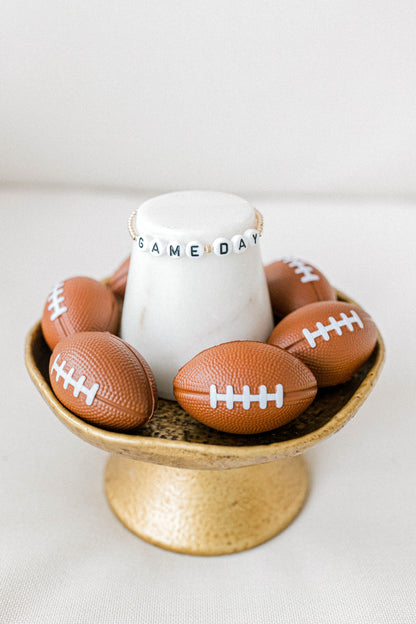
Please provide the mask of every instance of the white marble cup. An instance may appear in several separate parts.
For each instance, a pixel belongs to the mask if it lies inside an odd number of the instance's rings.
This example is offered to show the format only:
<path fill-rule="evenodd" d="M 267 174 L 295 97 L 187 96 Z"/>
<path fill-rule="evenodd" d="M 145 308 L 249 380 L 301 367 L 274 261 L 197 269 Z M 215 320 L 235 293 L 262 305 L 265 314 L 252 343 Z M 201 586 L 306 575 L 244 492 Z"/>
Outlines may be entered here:
<path fill-rule="evenodd" d="M 156 379 L 159 397 L 173 400 L 173 380 L 180 368 L 202 350 L 220 343 L 236 340 L 254 340 L 265 341 L 273 328 L 273 317 L 260 252 L 255 209 L 245 200 L 232 194 L 203 191 L 186 191 L 165 194 L 146 201 L 139 209 L 133 224 L 137 237 L 133 244 L 121 325 L 121 336 L 143 355 L 151 367 Z M 212 251 L 206 252 L 205 245 L 211 245 Z"/>

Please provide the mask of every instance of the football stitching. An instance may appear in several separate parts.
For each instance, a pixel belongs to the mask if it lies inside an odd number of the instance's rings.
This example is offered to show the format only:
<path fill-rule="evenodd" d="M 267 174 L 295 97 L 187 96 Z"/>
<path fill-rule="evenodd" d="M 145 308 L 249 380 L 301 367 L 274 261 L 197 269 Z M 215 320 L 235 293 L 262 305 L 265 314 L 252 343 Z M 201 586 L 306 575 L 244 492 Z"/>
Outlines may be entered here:
<path fill-rule="evenodd" d="M 89 388 L 83 384 L 86 379 L 86 375 L 81 375 L 77 381 L 73 377 L 76 368 L 72 368 L 68 371 L 65 371 L 64 368 L 66 364 L 66 359 L 58 366 L 58 361 L 60 356 L 59 352 L 52 365 L 50 373 L 56 372 L 56 381 L 58 382 L 61 377 L 64 379 L 63 388 L 66 390 L 70 384 L 74 388 L 73 395 L 77 399 L 81 391 L 86 397 L 86 405 L 92 405 L 99 387 L 99 383 L 95 383 Z"/>
<path fill-rule="evenodd" d="M 302 261 L 293 257 L 283 257 L 283 262 L 287 264 L 291 268 L 295 268 L 295 274 L 303 274 L 303 275 L 300 281 L 303 283 L 307 283 L 321 280 L 319 276 L 313 273 L 314 269 L 313 267 L 307 265 Z"/>
<path fill-rule="evenodd" d="M 251 394 L 249 385 L 244 385 L 243 388 L 242 394 L 234 393 L 233 385 L 227 385 L 225 394 L 218 393 L 216 385 L 212 384 L 210 387 L 210 405 L 213 409 L 217 408 L 218 401 L 225 401 L 227 409 L 232 409 L 235 402 L 242 402 L 245 410 L 250 409 L 252 402 L 258 402 L 260 409 L 266 409 L 268 402 L 275 401 L 276 407 L 281 408 L 283 405 L 283 388 L 282 384 L 276 384 L 276 393 L 268 393 L 266 385 L 260 385 L 258 394 Z"/>
<path fill-rule="evenodd" d="M 329 331 L 335 331 L 337 335 L 342 336 L 342 327 L 347 327 L 350 332 L 354 332 L 354 322 L 362 329 L 364 325 L 361 319 L 355 311 L 351 310 L 351 316 L 349 317 L 344 312 L 340 313 L 341 320 L 337 321 L 333 316 L 328 317 L 329 324 L 325 326 L 321 322 L 317 322 L 316 325 L 317 329 L 312 332 L 306 328 L 301 331 L 312 349 L 317 346 L 315 338 L 322 337 L 324 341 L 330 341 Z"/>
<path fill-rule="evenodd" d="M 122 405 L 117 401 L 110 399 L 104 397 L 100 395 L 97 396 L 97 401 L 102 403 L 121 412 L 126 415 L 132 415 L 136 417 L 142 414 L 134 407 L 130 408 L 130 407 Z"/>
<path fill-rule="evenodd" d="M 59 317 L 67 311 L 67 307 L 60 305 L 64 302 L 63 287 L 65 282 L 58 282 L 53 288 L 47 300 L 50 303 L 47 310 L 52 311 L 50 318 L 51 321 L 55 321 Z"/>

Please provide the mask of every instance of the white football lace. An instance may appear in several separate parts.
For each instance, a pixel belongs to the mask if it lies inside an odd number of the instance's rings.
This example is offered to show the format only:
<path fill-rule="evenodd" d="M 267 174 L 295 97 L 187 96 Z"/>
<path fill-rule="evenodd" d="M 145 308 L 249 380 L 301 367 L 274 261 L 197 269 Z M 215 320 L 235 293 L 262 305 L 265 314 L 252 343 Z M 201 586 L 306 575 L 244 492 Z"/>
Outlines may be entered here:
<path fill-rule="evenodd" d="M 311 347 L 316 348 L 316 338 L 322 337 L 324 341 L 330 341 L 329 331 L 335 331 L 338 336 L 342 335 L 342 328 L 346 326 L 351 333 L 355 329 L 353 324 L 356 323 L 360 329 L 364 327 L 363 322 L 355 311 L 351 310 L 351 316 L 349 317 L 343 312 L 340 314 L 341 320 L 337 321 L 333 316 L 328 317 L 329 324 L 325 326 L 320 322 L 316 323 L 317 330 L 312 332 L 306 328 L 302 329 L 303 334 Z"/>
<path fill-rule="evenodd" d="M 319 281 L 319 276 L 313 273 L 313 267 L 307 265 L 302 261 L 298 259 L 291 257 L 283 257 L 283 262 L 287 264 L 291 268 L 295 268 L 295 274 L 303 274 L 301 281 L 302 283 L 306 283 L 314 281 Z"/>
<path fill-rule="evenodd" d="M 55 285 L 47 299 L 50 303 L 47 310 L 52 311 L 50 318 L 51 321 L 54 321 L 65 312 L 66 312 L 68 307 L 61 305 L 64 301 L 63 290 L 64 282 L 60 282 Z"/>
<path fill-rule="evenodd" d="M 250 409 L 252 402 L 258 402 L 260 409 L 265 409 L 269 401 L 274 401 L 277 407 L 279 408 L 283 406 L 283 386 L 280 384 L 276 385 L 276 389 L 275 393 L 268 393 L 267 388 L 264 384 L 259 387 L 259 393 L 252 395 L 250 392 L 250 388 L 248 385 L 244 385 L 242 394 L 234 393 L 233 386 L 231 385 L 226 385 L 226 394 L 221 394 L 217 392 L 217 388 L 214 384 L 210 386 L 210 405 L 213 409 L 217 408 L 218 401 L 225 401 L 227 409 L 232 409 L 235 402 L 242 402 L 244 410 Z"/>
<path fill-rule="evenodd" d="M 85 375 L 80 376 L 78 380 L 73 379 L 73 375 L 76 369 L 71 368 L 68 372 L 64 370 L 66 363 L 65 359 L 58 367 L 58 362 L 60 355 L 59 353 L 55 359 L 51 368 L 51 376 L 54 371 L 56 372 L 56 382 L 62 377 L 64 381 L 63 388 L 67 389 L 69 384 L 74 388 L 73 395 L 74 397 L 78 397 L 81 392 L 86 396 L 86 405 L 91 405 L 95 398 L 97 392 L 99 388 L 99 384 L 95 383 L 89 388 L 84 385 L 86 379 Z"/>

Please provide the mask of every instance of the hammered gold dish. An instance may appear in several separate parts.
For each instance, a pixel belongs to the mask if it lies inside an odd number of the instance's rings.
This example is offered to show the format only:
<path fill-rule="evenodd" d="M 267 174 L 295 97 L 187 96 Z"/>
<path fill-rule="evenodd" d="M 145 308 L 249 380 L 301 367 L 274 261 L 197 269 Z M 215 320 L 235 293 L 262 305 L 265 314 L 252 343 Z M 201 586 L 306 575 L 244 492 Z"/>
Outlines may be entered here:
<path fill-rule="evenodd" d="M 25 361 L 31 378 L 53 412 L 74 434 L 93 445 L 110 453 L 105 475 L 106 494 L 111 507 L 123 524 L 134 533 L 148 542 L 172 551 L 195 555 L 219 555 L 245 550 L 267 541 L 288 526 L 301 510 L 308 492 L 308 472 L 301 453 L 340 429 L 353 417 L 370 393 L 380 374 L 385 355 L 383 340 L 379 332 L 377 346 L 370 358 L 349 382 L 332 388 L 321 389 L 312 405 L 300 416 L 285 426 L 264 434 L 241 436 L 222 433 L 200 424 L 172 401 L 160 400 L 154 416 L 145 428 L 126 434 L 110 432 L 86 423 L 67 410 L 54 395 L 49 382 L 48 367 L 50 351 L 43 338 L 39 322 L 26 336 Z M 351 303 L 355 302 L 338 291 L 338 299 Z"/>

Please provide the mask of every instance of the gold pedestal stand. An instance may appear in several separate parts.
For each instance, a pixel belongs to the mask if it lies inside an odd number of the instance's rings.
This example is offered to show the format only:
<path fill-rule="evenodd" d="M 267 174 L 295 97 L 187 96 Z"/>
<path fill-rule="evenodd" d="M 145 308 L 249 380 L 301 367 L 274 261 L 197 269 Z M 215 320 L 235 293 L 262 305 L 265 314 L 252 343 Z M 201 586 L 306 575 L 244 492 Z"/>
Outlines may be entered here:
<path fill-rule="evenodd" d="M 86 423 L 64 408 L 54 395 L 49 384 L 48 366 L 50 354 L 38 323 L 27 335 L 25 357 L 26 365 L 34 383 L 56 416 L 76 435 L 95 446 L 111 453 L 105 476 L 107 498 L 114 512 L 125 526 L 138 536 L 153 544 L 172 551 L 195 555 L 216 555 L 237 552 L 253 547 L 275 536 L 291 523 L 302 507 L 308 490 L 307 468 L 300 453 L 343 427 L 365 401 L 381 372 L 385 351 L 381 335 L 371 357 L 348 383 L 320 390 L 313 404 L 299 417 L 283 427 L 267 433 L 249 436 L 238 436 L 215 431 L 197 422 L 174 402 L 161 400 L 154 416 L 145 428 L 126 434 L 110 432 Z M 355 303 L 342 293 L 338 293 L 339 299 Z"/>
<path fill-rule="evenodd" d="M 145 540 L 163 548 L 183 553 L 199 555 L 217 555 L 241 551 L 255 546 L 271 538 L 288 526 L 301 509 L 307 492 L 308 479 L 305 461 L 299 457 L 249 467 L 226 470 L 195 470 L 175 468 L 136 461 L 113 455 L 108 461 L 105 478 L 107 498 L 114 512 L 128 529 Z"/>

